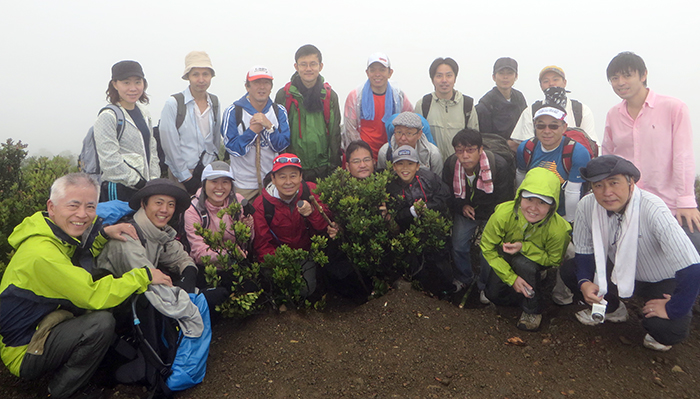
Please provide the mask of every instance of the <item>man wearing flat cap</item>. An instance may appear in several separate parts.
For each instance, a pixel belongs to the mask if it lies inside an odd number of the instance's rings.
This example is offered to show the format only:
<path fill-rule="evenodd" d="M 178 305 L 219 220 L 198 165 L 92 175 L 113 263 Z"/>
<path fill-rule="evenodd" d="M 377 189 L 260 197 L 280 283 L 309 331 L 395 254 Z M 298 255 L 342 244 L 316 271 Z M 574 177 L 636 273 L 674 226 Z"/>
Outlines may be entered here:
<path fill-rule="evenodd" d="M 207 53 L 202 51 L 192 51 L 185 58 L 185 68 L 181 79 L 189 81 L 189 86 L 184 91 L 172 95 L 165 103 L 158 128 L 160 141 L 168 168 L 170 178 L 184 186 L 191 196 L 201 185 L 201 174 L 204 167 L 218 158 L 218 154 L 221 138 L 219 131 L 221 121 L 219 113 L 218 97 L 207 92 L 215 73 L 210 59 Z"/>
<path fill-rule="evenodd" d="M 437 146 L 431 143 L 423 133 L 423 120 L 419 114 L 409 111 L 401 113 L 394 118 L 392 122 L 394 129 L 390 142 L 384 144 L 379 151 L 377 169 L 380 170 L 385 169 L 387 160 L 392 161 L 392 152 L 396 149 L 402 146 L 407 145 L 415 149 L 419 159 L 420 166 L 431 171 L 440 176 L 442 175 L 443 161 L 441 153 Z"/>
<path fill-rule="evenodd" d="M 689 239 L 668 208 L 660 198 L 638 187 L 636 183 L 640 178 L 640 171 L 630 162 L 615 155 L 605 155 L 590 161 L 581 171 L 583 178 L 592 184 L 593 195 L 586 195 L 578 205 L 573 234 L 576 250 L 574 261 L 565 263 L 561 270 L 562 279 L 571 290 L 594 308 L 577 312 L 576 318 L 585 325 L 594 325 L 604 321 L 625 322 L 628 318 L 626 306 L 620 299 L 638 295 L 644 302 L 642 324 L 647 333 L 642 344 L 649 349 L 666 351 L 689 335 L 691 309 L 700 288 L 700 257 Z"/>

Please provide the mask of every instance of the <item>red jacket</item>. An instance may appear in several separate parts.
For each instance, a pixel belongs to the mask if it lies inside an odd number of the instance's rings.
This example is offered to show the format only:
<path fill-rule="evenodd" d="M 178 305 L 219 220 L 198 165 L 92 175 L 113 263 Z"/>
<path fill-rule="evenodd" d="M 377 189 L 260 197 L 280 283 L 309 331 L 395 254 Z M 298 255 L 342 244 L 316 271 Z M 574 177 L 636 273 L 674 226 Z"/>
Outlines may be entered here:
<path fill-rule="evenodd" d="M 325 234 L 328 224 L 315 207 L 310 215 L 305 218 L 299 213 L 296 204 L 302 197 L 304 184 L 308 185 L 309 193 L 315 197 L 326 214 L 331 218 L 331 214 L 326 205 L 321 203 L 318 196 L 312 192 L 317 186 L 313 183 L 302 182 L 302 186 L 295 199 L 288 204 L 278 198 L 273 197 L 265 190 L 254 201 L 255 212 L 253 215 L 255 223 L 255 230 L 254 247 L 261 262 L 266 254 L 274 254 L 277 247 L 283 244 L 295 249 L 309 250 L 311 246 L 311 236 L 317 234 Z M 265 216 L 264 200 L 268 201 L 274 208 L 274 213 L 269 226 Z"/>

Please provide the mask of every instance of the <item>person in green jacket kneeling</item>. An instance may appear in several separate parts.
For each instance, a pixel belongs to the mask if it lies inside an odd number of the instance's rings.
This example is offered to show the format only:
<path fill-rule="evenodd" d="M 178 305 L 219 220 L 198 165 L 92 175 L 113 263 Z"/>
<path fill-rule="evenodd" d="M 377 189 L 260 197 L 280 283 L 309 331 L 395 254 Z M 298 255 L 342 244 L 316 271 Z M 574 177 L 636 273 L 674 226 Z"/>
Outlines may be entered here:
<path fill-rule="evenodd" d="M 543 168 L 533 168 L 527 174 L 517 191 L 515 200 L 498 205 L 486 225 L 481 239 L 482 261 L 492 268 L 488 278 L 485 292 L 488 299 L 496 305 L 511 306 L 520 306 L 523 311 L 518 323 L 517 328 L 527 331 L 538 331 L 542 318 L 541 270 L 551 267 L 559 267 L 570 239 L 571 225 L 556 213 L 561 189 L 559 179 L 553 172 Z"/>

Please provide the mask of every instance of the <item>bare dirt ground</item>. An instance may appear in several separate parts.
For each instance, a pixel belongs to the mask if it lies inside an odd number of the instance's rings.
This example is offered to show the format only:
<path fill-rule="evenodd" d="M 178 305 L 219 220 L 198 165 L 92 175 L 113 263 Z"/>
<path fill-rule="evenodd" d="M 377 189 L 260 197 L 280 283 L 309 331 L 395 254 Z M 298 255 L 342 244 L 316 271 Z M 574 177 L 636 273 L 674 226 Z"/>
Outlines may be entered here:
<path fill-rule="evenodd" d="M 641 345 L 644 332 L 640 324 L 640 306 L 633 302 L 627 304 L 632 318 L 626 323 L 587 327 L 577 323 L 574 314 L 581 306 L 558 307 L 549 301 L 541 331 L 534 333 L 522 332 L 515 327 L 520 309 L 479 305 L 472 297 L 464 309 L 413 290 L 404 283 L 384 296 L 356 306 L 331 298 L 325 311 L 288 311 L 280 314 L 271 311 L 244 321 L 224 320 L 215 325 L 206 378 L 201 385 L 176 395 L 177 399 L 204 398 L 462 398 L 700 398 L 700 338 L 696 316 L 690 338 L 667 353 L 650 351 Z M 45 396 L 46 379 L 35 382 L 20 381 L 3 368 L 0 372 L 0 398 L 32 398 Z M 112 390 L 112 398 L 138 398 L 146 396 L 139 387 L 118 386 Z M 521 337 L 524 347 L 507 343 L 512 337 Z"/>

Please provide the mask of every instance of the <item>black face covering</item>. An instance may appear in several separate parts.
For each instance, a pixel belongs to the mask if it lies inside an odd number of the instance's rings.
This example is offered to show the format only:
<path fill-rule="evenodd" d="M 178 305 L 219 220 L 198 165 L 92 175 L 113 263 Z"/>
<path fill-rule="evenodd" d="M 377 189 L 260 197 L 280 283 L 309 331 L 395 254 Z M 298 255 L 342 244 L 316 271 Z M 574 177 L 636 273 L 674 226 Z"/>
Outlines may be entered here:
<path fill-rule="evenodd" d="M 292 78 L 291 82 L 298 90 L 303 98 L 303 105 L 308 112 L 319 112 L 323 110 L 323 105 L 321 97 L 321 90 L 323 86 L 322 79 L 319 77 L 313 87 L 307 88 L 303 83 L 298 73 L 295 73 Z"/>
<path fill-rule="evenodd" d="M 567 102 L 566 89 L 559 87 L 550 87 L 544 91 L 545 97 L 543 102 L 543 106 L 552 105 L 558 106 L 563 109 L 566 109 Z"/>

